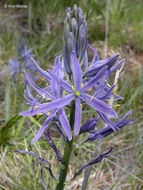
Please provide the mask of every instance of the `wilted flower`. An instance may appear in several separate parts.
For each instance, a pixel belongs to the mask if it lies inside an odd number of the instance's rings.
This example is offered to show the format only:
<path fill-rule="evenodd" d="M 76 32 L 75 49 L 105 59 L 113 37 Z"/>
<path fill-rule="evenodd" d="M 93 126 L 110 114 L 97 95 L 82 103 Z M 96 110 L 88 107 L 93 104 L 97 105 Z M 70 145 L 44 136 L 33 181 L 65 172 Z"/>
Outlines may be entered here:
<path fill-rule="evenodd" d="M 49 173 L 54 180 L 57 180 L 53 174 L 52 169 L 51 171 L 51 166 L 50 162 L 42 158 L 33 152 L 32 149 L 31 145 L 29 143 L 29 146 L 31 150 L 29 151 L 17 150 L 13 152 L 23 153 L 21 154 L 27 154 L 36 158 L 37 161 L 35 162 L 33 162 L 29 165 L 25 167 L 23 171 L 27 168 L 33 164 L 38 163 L 42 166 L 41 171 L 41 181 L 44 188 L 47 189 L 44 183 L 43 176 L 43 168 L 47 169 L 49 172 Z"/>
<path fill-rule="evenodd" d="M 91 165 L 93 165 L 99 162 L 104 158 L 109 157 L 109 155 L 112 150 L 112 148 L 110 148 L 108 152 L 102 154 L 95 158 L 94 158 L 89 162 L 83 165 L 76 168 L 75 171 L 74 178 L 73 176 L 72 180 L 76 178 L 75 177 L 81 174 L 84 169 Z"/>
<path fill-rule="evenodd" d="M 86 142 L 89 141 L 94 141 L 99 140 L 109 135 L 115 131 L 109 126 L 111 125 L 108 125 L 108 126 L 100 130 L 99 130 L 92 132 L 88 131 L 90 134 L 87 139 Z M 131 111 L 130 111 L 123 116 L 123 117 L 118 120 L 114 122 L 115 126 L 119 127 L 118 128 L 118 130 L 122 128 L 127 125 L 130 125 L 133 121 L 133 119 L 125 119 L 130 113 L 131 115 Z"/>
<path fill-rule="evenodd" d="M 93 131 L 97 129 L 96 126 L 96 124 L 99 119 L 99 117 L 95 118 L 93 118 L 87 121 L 82 125 L 80 129 L 80 133 L 79 134 L 85 133 L 88 132 Z"/>

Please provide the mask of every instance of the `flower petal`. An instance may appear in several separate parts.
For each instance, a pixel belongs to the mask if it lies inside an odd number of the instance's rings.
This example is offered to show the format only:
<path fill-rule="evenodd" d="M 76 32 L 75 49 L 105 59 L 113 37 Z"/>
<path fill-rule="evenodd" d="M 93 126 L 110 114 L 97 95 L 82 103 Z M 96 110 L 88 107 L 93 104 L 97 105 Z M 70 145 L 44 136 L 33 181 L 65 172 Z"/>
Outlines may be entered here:
<path fill-rule="evenodd" d="M 108 125 L 108 126 L 102 129 L 92 133 L 92 134 L 89 135 L 87 141 L 94 141 L 102 139 L 110 134 L 114 132 L 114 131 L 110 125 Z M 120 119 L 114 122 L 115 126 L 116 124 L 119 129 L 120 129 L 124 127 L 125 125 L 129 125 L 134 121 L 131 119 L 127 119 L 129 120 L 124 119 L 132 112 L 130 111 L 126 114 Z"/>
<path fill-rule="evenodd" d="M 109 119 L 105 114 L 98 111 L 98 114 L 103 121 L 110 126 L 113 130 L 114 131 L 119 130 L 119 129 L 116 124 Z"/>
<path fill-rule="evenodd" d="M 101 100 L 104 101 L 111 97 L 112 94 L 113 96 L 113 93 L 112 92 L 116 85 L 112 85 L 108 91 L 98 95 L 96 97 Z"/>
<path fill-rule="evenodd" d="M 49 111 L 57 109 L 62 107 L 70 103 L 74 97 L 74 94 L 70 94 L 66 96 L 65 96 L 62 98 L 60 98 L 49 103 L 45 103 L 41 104 L 34 110 L 32 109 L 19 113 L 19 115 L 26 116 L 30 116 L 35 115 L 39 113 L 47 113 Z"/>
<path fill-rule="evenodd" d="M 114 72 L 117 68 L 121 66 L 121 64 L 126 60 L 124 59 L 123 59 L 120 61 L 115 65 L 111 68 L 111 72 Z"/>
<path fill-rule="evenodd" d="M 55 114 L 54 112 L 53 114 L 52 114 L 48 117 L 47 118 L 40 129 L 36 135 L 33 139 L 31 143 L 32 145 L 34 143 L 41 137 L 45 130 L 48 126 L 50 122 Z"/>
<path fill-rule="evenodd" d="M 56 57 L 54 63 L 54 68 L 60 63 L 60 59 L 62 55 L 60 55 Z"/>
<path fill-rule="evenodd" d="M 100 69 L 101 69 L 105 66 L 107 65 L 108 68 L 106 69 L 110 69 L 116 61 L 119 55 L 120 54 L 116 54 L 106 59 L 98 61 L 93 65 L 91 65 L 91 66 L 87 72 L 86 72 L 85 76 L 88 76 L 86 77 L 96 75 Z"/>
<path fill-rule="evenodd" d="M 87 51 L 85 51 L 84 60 L 83 59 L 84 65 L 84 71 L 87 69 L 88 65 L 88 58 Z"/>
<path fill-rule="evenodd" d="M 80 64 L 76 56 L 76 53 L 74 52 L 71 53 L 72 67 L 73 72 L 74 86 L 75 90 L 78 91 L 80 90 L 82 81 L 82 72 L 80 66 Z"/>
<path fill-rule="evenodd" d="M 62 126 L 70 142 L 71 139 L 72 141 L 72 136 L 70 126 L 66 115 L 63 109 L 60 109 L 59 114 L 59 118 Z"/>
<path fill-rule="evenodd" d="M 87 132 L 93 131 L 93 130 L 97 129 L 96 126 L 96 124 L 99 118 L 99 115 L 97 118 L 93 118 L 85 122 L 80 129 L 80 134 Z"/>
<path fill-rule="evenodd" d="M 93 53 L 94 51 L 94 57 L 93 57 L 91 65 L 95 64 L 99 59 L 99 57 L 96 50 L 89 44 L 88 43 L 89 48 L 92 49 Z"/>
<path fill-rule="evenodd" d="M 80 91 L 82 92 L 89 91 L 87 90 L 94 86 L 96 82 L 100 80 L 105 74 L 106 70 L 107 72 L 107 67 L 106 66 L 102 68 L 95 77 L 86 84 L 85 85 Z"/>
<path fill-rule="evenodd" d="M 67 82 L 63 80 L 61 82 L 61 86 L 68 92 L 72 93 L 73 91 L 71 85 Z"/>
<path fill-rule="evenodd" d="M 80 103 L 80 99 L 81 98 L 77 97 L 75 99 L 75 116 L 74 129 L 74 133 L 77 137 L 79 135 L 81 122 L 81 110 Z"/>
<path fill-rule="evenodd" d="M 39 66 L 36 61 L 32 58 L 31 59 L 33 63 L 34 63 L 36 67 L 38 72 L 48 80 L 50 81 L 50 77 L 48 73 L 39 67 Z"/>
<path fill-rule="evenodd" d="M 112 117 L 118 118 L 117 117 L 117 115 L 115 111 L 102 101 L 98 99 L 95 97 L 93 97 L 87 94 L 83 93 L 81 93 L 80 96 L 86 103 L 98 111 L 99 111 L 108 115 Z"/>
<path fill-rule="evenodd" d="M 24 71 L 26 78 L 28 82 L 37 93 L 42 96 L 44 93 L 46 99 L 47 98 L 51 98 L 52 101 L 54 98 L 53 96 L 52 96 L 44 90 L 36 85 L 32 80 L 28 74 Z"/>

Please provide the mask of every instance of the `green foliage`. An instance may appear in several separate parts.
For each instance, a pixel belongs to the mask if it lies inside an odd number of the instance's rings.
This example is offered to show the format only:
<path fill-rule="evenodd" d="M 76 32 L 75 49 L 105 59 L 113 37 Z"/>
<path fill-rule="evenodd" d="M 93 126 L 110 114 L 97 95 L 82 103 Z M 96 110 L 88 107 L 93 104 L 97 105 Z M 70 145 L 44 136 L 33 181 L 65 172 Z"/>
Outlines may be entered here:
<path fill-rule="evenodd" d="M 11 139 L 12 135 L 11 136 L 12 132 L 12 128 L 15 123 L 22 117 L 18 115 L 13 116 L 15 117 L 10 118 L 10 120 L 8 121 L 4 127 L 0 128 L 0 145 L 4 145 L 9 144 L 9 140 Z"/>
<path fill-rule="evenodd" d="M 5 117 L 5 122 L 7 122 L 9 120 L 10 116 L 10 100 L 11 102 L 10 97 L 10 90 L 11 86 L 10 88 L 11 82 L 12 81 L 8 81 L 5 91 L 5 104 L 4 102 L 5 107 L 4 111 L 5 115 L 4 113 Z"/>

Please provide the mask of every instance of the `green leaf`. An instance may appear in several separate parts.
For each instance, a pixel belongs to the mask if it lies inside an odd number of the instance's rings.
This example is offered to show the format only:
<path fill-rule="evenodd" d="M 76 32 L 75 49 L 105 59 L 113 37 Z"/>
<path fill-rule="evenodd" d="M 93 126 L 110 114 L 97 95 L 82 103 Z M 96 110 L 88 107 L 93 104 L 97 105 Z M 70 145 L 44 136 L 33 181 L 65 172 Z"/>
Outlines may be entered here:
<path fill-rule="evenodd" d="M 6 124 L 4 128 L 3 126 L 0 130 L 0 145 L 4 144 L 8 144 L 8 140 L 9 141 L 11 137 L 11 132 L 10 134 L 11 129 L 16 122 L 23 117 L 19 115 L 16 115 L 10 119 Z"/>
<path fill-rule="evenodd" d="M 10 85 L 11 87 L 10 81 L 8 81 L 5 91 L 5 97 L 4 110 L 5 119 L 5 123 L 9 120 L 10 116 Z"/>
<path fill-rule="evenodd" d="M 18 126 L 15 128 L 17 128 L 16 131 L 16 135 L 15 133 L 16 138 L 19 137 L 21 130 L 22 126 L 23 126 L 26 119 L 26 117 L 22 117 L 19 122 Z"/>
<path fill-rule="evenodd" d="M 27 117 L 29 118 L 31 122 L 40 128 L 41 128 L 41 124 L 33 117 L 31 116 Z"/>

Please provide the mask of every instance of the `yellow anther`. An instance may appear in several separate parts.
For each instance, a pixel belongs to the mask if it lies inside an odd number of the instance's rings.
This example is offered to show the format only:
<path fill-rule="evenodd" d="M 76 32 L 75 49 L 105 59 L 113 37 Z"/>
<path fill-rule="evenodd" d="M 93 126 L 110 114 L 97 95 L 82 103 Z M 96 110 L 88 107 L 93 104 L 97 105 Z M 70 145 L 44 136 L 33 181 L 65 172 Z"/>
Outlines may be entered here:
<path fill-rule="evenodd" d="M 72 86 L 72 90 L 75 91 L 74 86 L 73 84 Z"/>
<path fill-rule="evenodd" d="M 39 107 L 38 106 L 34 106 L 34 110 L 37 110 L 35 109 Z"/>
<path fill-rule="evenodd" d="M 84 84 L 83 86 L 83 82 L 81 85 L 81 88 L 83 88 Z"/>
<path fill-rule="evenodd" d="M 90 100 L 90 102 L 93 100 L 94 96 L 92 96 Z"/>
<path fill-rule="evenodd" d="M 45 79 L 41 77 L 40 78 L 41 81 L 45 81 Z"/>
<path fill-rule="evenodd" d="M 92 86 L 91 88 L 88 89 L 89 92 L 93 90 Z"/>
<path fill-rule="evenodd" d="M 112 92 L 113 92 L 116 97 L 117 95 L 117 91 L 116 93 L 117 88 L 116 85 L 115 87 Z"/>
<path fill-rule="evenodd" d="M 42 96 L 45 100 L 45 93 L 43 93 Z"/>
<path fill-rule="evenodd" d="M 116 109 L 118 107 L 120 107 L 120 104 L 116 104 L 112 107 Z"/>
<path fill-rule="evenodd" d="M 81 103 L 80 106 L 80 107 L 82 111 L 82 107 L 83 107 Z"/>
<path fill-rule="evenodd" d="M 77 90 L 75 93 L 76 96 L 79 96 L 80 94 L 79 90 L 78 92 Z"/>
<path fill-rule="evenodd" d="M 117 88 L 116 85 L 112 92 L 115 93 Z"/>
<path fill-rule="evenodd" d="M 40 113 L 36 115 L 38 116 L 36 117 L 42 116 L 44 114 Z"/>
<path fill-rule="evenodd" d="M 47 102 L 51 100 L 51 98 L 47 98 L 46 100 Z"/>
<path fill-rule="evenodd" d="M 72 99 L 75 100 L 75 98 Z"/>
<path fill-rule="evenodd" d="M 47 113 L 48 117 L 50 114 L 49 110 Z"/>
<path fill-rule="evenodd" d="M 117 96 L 117 92 L 115 92 L 114 95 Z"/>
<path fill-rule="evenodd" d="M 35 96 L 39 97 L 39 95 L 37 95 Z"/>
<path fill-rule="evenodd" d="M 49 86 L 48 82 L 47 84 L 46 82 L 46 86 Z"/>
<path fill-rule="evenodd" d="M 75 171 L 76 172 L 74 173 L 79 172 L 79 168 L 78 167 Z"/>

